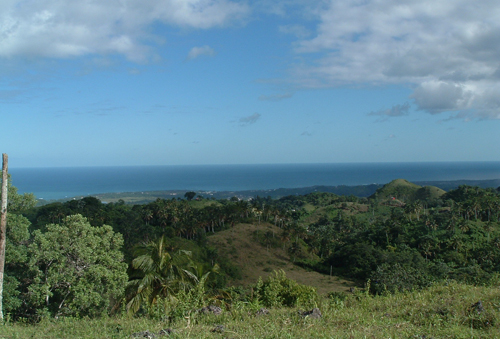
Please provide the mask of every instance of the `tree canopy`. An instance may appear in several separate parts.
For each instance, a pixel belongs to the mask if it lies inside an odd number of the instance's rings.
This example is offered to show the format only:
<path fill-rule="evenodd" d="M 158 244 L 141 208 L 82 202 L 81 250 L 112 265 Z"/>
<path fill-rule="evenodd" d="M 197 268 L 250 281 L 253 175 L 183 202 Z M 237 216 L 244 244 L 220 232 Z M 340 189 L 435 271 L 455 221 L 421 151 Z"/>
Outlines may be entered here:
<path fill-rule="evenodd" d="M 28 295 L 34 306 L 54 315 L 64 315 L 79 316 L 88 315 L 93 316 L 105 313 L 112 301 L 121 297 L 128 278 L 126 271 L 127 266 L 123 259 L 121 248 L 123 244 L 122 236 L 114 232 L 111 226 L 92 227 L 86 219 L 80 215 L 64 217 L 61 224 L 48 224 L 45 232 L 38 230 L 34 232 L 33 240 L 28 249 L 29 258 L 28 265 L 32 282 L 28 289 Z"/>

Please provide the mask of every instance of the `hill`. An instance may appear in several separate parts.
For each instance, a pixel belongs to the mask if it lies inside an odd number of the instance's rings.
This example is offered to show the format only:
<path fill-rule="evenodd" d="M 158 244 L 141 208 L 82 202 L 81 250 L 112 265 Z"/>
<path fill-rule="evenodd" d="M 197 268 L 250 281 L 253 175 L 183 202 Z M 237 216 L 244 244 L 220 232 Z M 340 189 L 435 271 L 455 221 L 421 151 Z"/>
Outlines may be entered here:
<path fill-rule="evenodd" d="M 236 286 L 247 286 L 255 283 L 259 277 L 265 278 L 277 270 L 284 270 L 287 276 L 301 284 L 309 285 L 315 287 L 319 294 L 325 295 L 330 292 L 344 292 L 357 285 L 352 281 L 345 280 L 334 276 L 330 276 L 307 270 L 301 267 L 294 265 L 288 253 L 283 248 L 283 242 L 279 238 L 281 234 L 280 228 L 268 223 L 259 224 L 237 224 L 231 229 L 219 232 L 208 237 L 209 244 L 217 249 L 220 257 L 229 259 L 234 264 L 240 268 L 242 273 L 242 279 L 230 282 Z M 267 241 L 263 243 L 262 239 L 267 237 Z"/>
<path fill-rule="evenodd" d="M 412 202 L 416 200 L 429 201 L 433 201 L 440 198 L 440 197 L 447 192 L 437 187 L 433 186 L 425 186 L 423 187 L 403 179 L 396 179 L 376 190 L 376 192 L 369 199 L 376 199 L 380 201 L 395 200 L 401 203 L 405 203 Z"/>
<path fill-rule="evenodd" d="M 442 189 L 434 186 L 424 186 L 416 191 L 415 193 L 415 197 L 414 198 L 419 200 L 426 201 L 439 199 L 439 198 L 447 192 Z"/>

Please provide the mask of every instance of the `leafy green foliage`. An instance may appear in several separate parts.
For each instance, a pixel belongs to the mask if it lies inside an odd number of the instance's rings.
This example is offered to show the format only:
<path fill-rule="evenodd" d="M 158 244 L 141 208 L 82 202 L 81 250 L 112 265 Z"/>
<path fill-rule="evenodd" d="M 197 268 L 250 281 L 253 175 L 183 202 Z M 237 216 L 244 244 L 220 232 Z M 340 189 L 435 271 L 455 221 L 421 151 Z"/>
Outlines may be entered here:
<path fill-rule="evenodd" d="M 281 249 L 296 264 L 328 274 L 334 273 L 361 280 L 371 279 L 371 291 L 377 293 L 406 291 L 423 288 L 441 280 L 454 279 L 475 284 L 489 284 L 500 271 L 500 207 L 499 191 L 463 186 L 446 194 L 434 187 L 421 187 L 402 180 L 397 180 L 381 188 L 371 199 L 317 192 L 301 196 L 288 196 L 277 200 L 258 197 L 248 201 L 238 199 L 190 201 L 179 198 L 170 200 L 160 199 L 144 205 L 129 206 L 122 202 L 105 204 L 92 197 L 67 202 L 46 205 L 28 214 L 36 229 L 45 232 L 51 223 L 59 223 L 68 215 L 81 212 L 92 226 L 112 225 L 114 231 L 122 234 L 126 245 L 125 256 L 130 264 L 129 303 L 130 310 L 171 307 L 188 311 L 188 305 L 199 303 L 216 288 L 223 288 L 229 279 L 241 276 L 239 269 L 226 257 L 219 256 L 216 248 L 207 248 L 210 235 L 223 230 L 236 229 L 235 224 L 274 224 L 273 231 L 253 233 L 254 240 L 267 248 Z M 276 273 L 271 280 L 260 281 L 257 294 L 262 305 L 295 305 L 309 298 L 296 298 L 296 294 L 308 294 Z M 20 301 L 32 282 L 21 275 L 13 276 L 12 286 L 18 286 L 10 296 Z M 12 258 L 19 270 L 29 256 L 18 246 L 20 260 Z M 165 251 L 155 257 L 150 250 L 163 238 Z M 221 274 L 209 274 L 202 285 L 198 285 L 205 273 L 219 263 Z M 193 256 L 179 255 L 179 249 L 191 251 Z M 29 243 L 24 232 L 17 244 Z M 142 253 L 132 251 L 138 244 L 144 244 Z M 199 272 L 193 268 L 192 261 L 204 269 Z M 43 302 L 35 307 L 44 308 Z"/>
<path fill-rule="evenodd" d="M 28 259 L 28 253 L 26 245 L 29 238 L 29 221 L 21 215 L 8 213 L 7 218 L 7 226 L 6 261 L 4 279 L 3 302 L 3 309 L 5 313 L 13 314 L 17 312 L 22 305 L 22 300 L 20 297 L 20 290 L 21 285 L 20 280 L 22 280 L 25 274 L 25 264 Z"/>
<path fill-rule="evenodd" d="M 29 272 L 32 282 L 28 288 L 28 294 L 32 307 L 36 308 L 38 314 L 46 312 L 52 315 L 77 316 L 98 316 L 106 313 L 113 302 L 122 297 L 127 279 L 126 268 L 121 250 L 123 243 L 121 235 L 114 232 L 110 226 L 92 227 L 85 218 L 80 215 L 64 217 L 61 224 L 48 224 L 45 232 L 38 230 L 34 232 L 33 241 L 28 248 L 28 262 Z"/>
<path fill-rule="evenodd" d="M 392 292 L 390 293 L 408 291 L 429 286 L 431 282 L 430 276 L 423 270 L 410 266 L 404 266 L 398 263 L 392 265 L 385 263 L 377 267 L 376 271 L 371 274 L 371 287 L 373 292 L 377 293 Z"/>
<path fill-rule="evenodd" d="M 129 294 L 127 308 L 130 312 L 135 313 L 144 305 L 153 306 L 158 300 L 174 296 L 177 292 L 189 289 L 191 282 L 192 275 L 182 266 L 187 267 L 191 253 L 186 251 L 181 251 L 175 252 L 168 245 L 168 241 L 164 236 L 157 240 L 138 246 L 135 252 L 136 256 L 132 263 L 134 271 L 128 285 Z"/>
<path fill-rule="evenodd" d="M 297 306 L 314 307 L 318 301 L 318 296 L 315 289 L 313 287 L 299 284 L 295 281 L 286 277 L 285 271 L 282 270 L 276 271 L 263 282 L 260 278 L 255 287 L 255 296 L 265 307 L 277 307 L 284 306 L 293 307 Z"/>
<path fill-rule="evenodd" d="M 25 194 L 21 195 L 17 193 L 17 188 L 13 186 L 9 174 L 8 187 L 8 206 L 6 234 L 5 268 L 4 277 L 4 285 L 2 305 L 5 314 L 15 315 L 19 310 L 23 303 L 21 295 L 22 284 L 21 283 L 25 275 L 26 270 L 25 266 L 28 256 L 26 246 L 30 236 L 29 231 L 30 223 L 28 219 L 21 214 L 27 210 L 34 207 L 36 203 L 35 197 L 31 194 Z"/>

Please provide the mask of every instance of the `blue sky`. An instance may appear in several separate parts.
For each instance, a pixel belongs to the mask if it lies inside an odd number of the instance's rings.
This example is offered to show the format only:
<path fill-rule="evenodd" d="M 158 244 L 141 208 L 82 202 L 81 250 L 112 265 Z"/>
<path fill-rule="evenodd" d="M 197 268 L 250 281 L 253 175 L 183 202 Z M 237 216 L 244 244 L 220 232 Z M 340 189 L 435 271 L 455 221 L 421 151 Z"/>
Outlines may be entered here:
<path fill-rule="evenodd" d="M 0 4 L 0 80 L 1 152 L 9 154 L 10 167 L 218 164 L 442 161 L 500 161 L 500 4 L 496 1 L 401 1 L 279 0 L 272 1 L 204 0 L 3 0 Z"/>

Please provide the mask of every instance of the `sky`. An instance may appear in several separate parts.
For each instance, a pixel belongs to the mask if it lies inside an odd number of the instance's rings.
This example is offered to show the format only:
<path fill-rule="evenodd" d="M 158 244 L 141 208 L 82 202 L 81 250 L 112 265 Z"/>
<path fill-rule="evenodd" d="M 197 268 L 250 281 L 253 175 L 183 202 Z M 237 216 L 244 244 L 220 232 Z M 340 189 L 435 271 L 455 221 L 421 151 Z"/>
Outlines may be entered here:
<path fill-rule="evenodd" d="M 0 152 L 9 154 L 9 167 L 35 167 L 298 163 L 465 161 L 500 161 L 500 2 L 496 0 L 415 0 L 246 0 L 1 0 L 0 8 Z"/>

